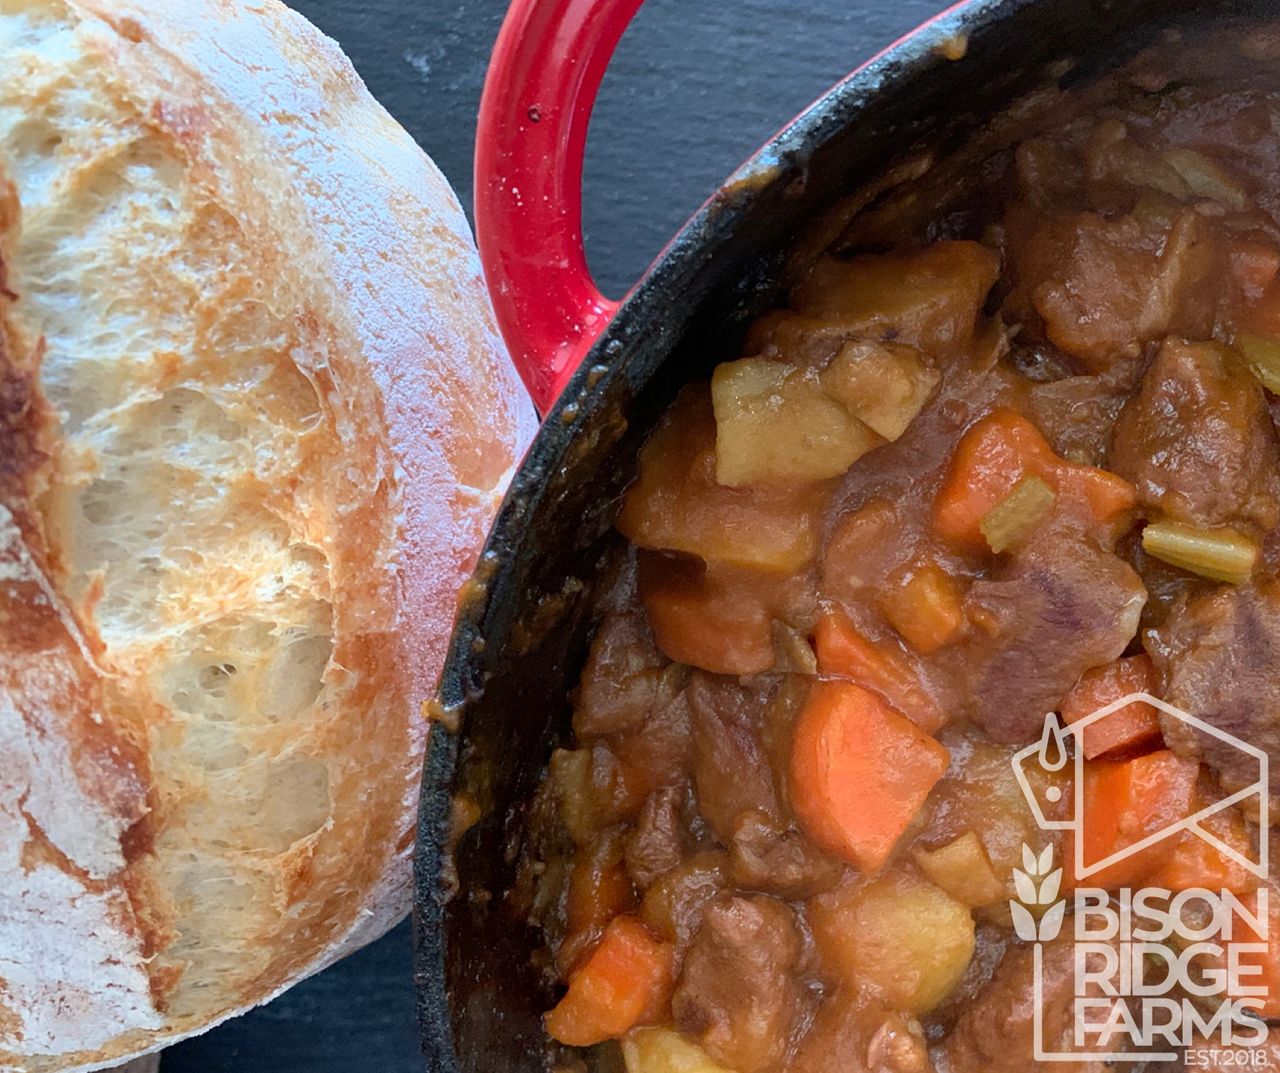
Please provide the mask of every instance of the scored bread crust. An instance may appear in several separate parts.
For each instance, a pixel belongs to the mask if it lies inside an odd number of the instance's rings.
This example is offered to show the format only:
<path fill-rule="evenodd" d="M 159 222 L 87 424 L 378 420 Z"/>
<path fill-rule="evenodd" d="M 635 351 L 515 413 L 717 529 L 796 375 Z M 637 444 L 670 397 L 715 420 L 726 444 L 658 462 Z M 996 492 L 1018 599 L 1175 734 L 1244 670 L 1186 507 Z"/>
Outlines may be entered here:
<path fill-rule="evenodd" d="M 166 1044 L 261 1002 L 384 931 L 407 911 L 417 783 L 427 727 L 422 710 L 442 666 L 456 595 L 536 419 L 499 343 L 464 218 L 442 175 L 369 95 L 335 44 L 275 0 L 0 0 L 0 1070 L 93 1069 Z"/>

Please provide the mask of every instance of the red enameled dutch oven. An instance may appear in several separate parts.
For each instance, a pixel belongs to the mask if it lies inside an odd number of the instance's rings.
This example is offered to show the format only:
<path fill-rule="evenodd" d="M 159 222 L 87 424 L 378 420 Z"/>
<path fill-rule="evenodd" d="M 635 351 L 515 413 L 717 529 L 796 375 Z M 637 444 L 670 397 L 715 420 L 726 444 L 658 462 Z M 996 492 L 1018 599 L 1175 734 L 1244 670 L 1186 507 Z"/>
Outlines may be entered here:
<path fill-rule="evenodd" d="M 482 102 L 476 165 L 476 220 L 480 249 L 502 330 L 545 422 L 510 489 L 463 602 L 440 692 L 445 718 L 430 735 L 420 815 L 415 936 L 420 1028 L 429 1067 L 438 1073 L 522 1073 L 549 1068 L 540 1015 L 554 1000 L 534 957 L 540 937 L 506 905 L 533 792 L 570 719 L 567 697 L 586 655 L 594 580 L 620 545 L 610 528 L 620 495 L 632 478 L 639 444 L 681 385 L 736 354 L 746 323 L 778 298 L 780 269 L 789 244 L 823 208 L 875 177 L 909 149 L 956 147 L 1004 107 L 1049 77 L 1083 80 L 1129 56 L 1164 28 L 1228 14 L 1274 14 L 1274 0 L 973 0 L 950 9 L 861 67 L 782 130 L 704 205 L 621 304 L 604 299 L 590 279 L 582 244 L 580 183 L 588 120 L 610 54 L 642 0 L 515 0 L 500 33 Z M 450 855 L 451 814 L 458 794 L 479 816 Z"/>

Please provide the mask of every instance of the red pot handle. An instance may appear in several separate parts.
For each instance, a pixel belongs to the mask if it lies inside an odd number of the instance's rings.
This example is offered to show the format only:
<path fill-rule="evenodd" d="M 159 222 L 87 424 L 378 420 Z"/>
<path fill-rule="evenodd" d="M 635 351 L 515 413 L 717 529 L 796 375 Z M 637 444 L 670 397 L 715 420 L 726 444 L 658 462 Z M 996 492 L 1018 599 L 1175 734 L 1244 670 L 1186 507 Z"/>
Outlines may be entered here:
<path fill-rule="evenodd" d="M 613 51 L 642 0 L 513 0 L 497 39 L 480 106 L 475 164 L 475 213 L 479 248 L 501 331 L 536 406 L 545 414 L 619 305 L 599 292 L 587 267 L 582 232 L 582 169 L 588 124 L 597 93 Z"/>

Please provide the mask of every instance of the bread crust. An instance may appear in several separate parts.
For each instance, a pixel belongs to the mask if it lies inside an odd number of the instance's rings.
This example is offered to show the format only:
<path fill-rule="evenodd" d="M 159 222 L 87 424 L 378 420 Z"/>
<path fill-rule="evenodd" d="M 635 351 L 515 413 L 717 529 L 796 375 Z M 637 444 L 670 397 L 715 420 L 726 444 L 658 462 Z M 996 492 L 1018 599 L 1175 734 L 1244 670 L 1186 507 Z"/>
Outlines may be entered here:
<path fill-rule="evenodd" d="M 265 1000 L 386 930 L 407 911 L 417 787 L 427 728 L 422 710 L 442 667 L 456 595 L 536 420 L 497 336 L 464 217 L 441 174 L 369 95 L 335 44 L 279 2 L 39 0 L 0 13 L 0 384 L 0 856 L 0 1024 L 0 1069 L 95 1069 L 185 1037 Z M 64 263 L 85 265 L 69 294 Z"/>

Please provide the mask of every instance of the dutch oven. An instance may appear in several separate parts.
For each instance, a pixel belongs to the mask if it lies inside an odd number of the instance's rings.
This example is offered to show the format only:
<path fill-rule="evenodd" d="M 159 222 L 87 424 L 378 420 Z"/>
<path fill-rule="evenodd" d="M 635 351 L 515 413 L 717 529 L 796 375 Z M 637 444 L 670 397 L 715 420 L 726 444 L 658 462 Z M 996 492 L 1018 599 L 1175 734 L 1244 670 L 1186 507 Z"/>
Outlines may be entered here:
<path fill-rule="evenodd" d="M 1269 0 L 971 0 L 944 12 L 854 72 L 782 130 L 710 197 L 621 304 L 606 300 L 591 282 L 582 245 L 580 183 L 588 120 L 610 54 L 641 0 L 515 0 L 499 36 L 482 103 L 477 151 L 476 218 L 479 244 L 500 324 L 545 423 L 514 479 L 460 607 L 426 759 L 418 838 L 415 934 L 420 1027 L 429 1067 L 438 1072 L 521 1073 L 549 1066 L 540 1014 L 555 1002 L 535 957 L 542 937 L 506 905 L 533 796 L 554 745 L 569 727 L 569 698 L 590 638 L 593 583 L 622 541 L 610 531 L 619 498 L 634 475 L 638 447 L 682 384 L 737 354 L 746 324 L 779 296 L 788 249 L 824 208 L 883 173 L 913 147 L 957 148 L 1037 85 L 1086 81 L 1129 57 L 1163 30 L 1222 16 L 1266 13 Z"/>

